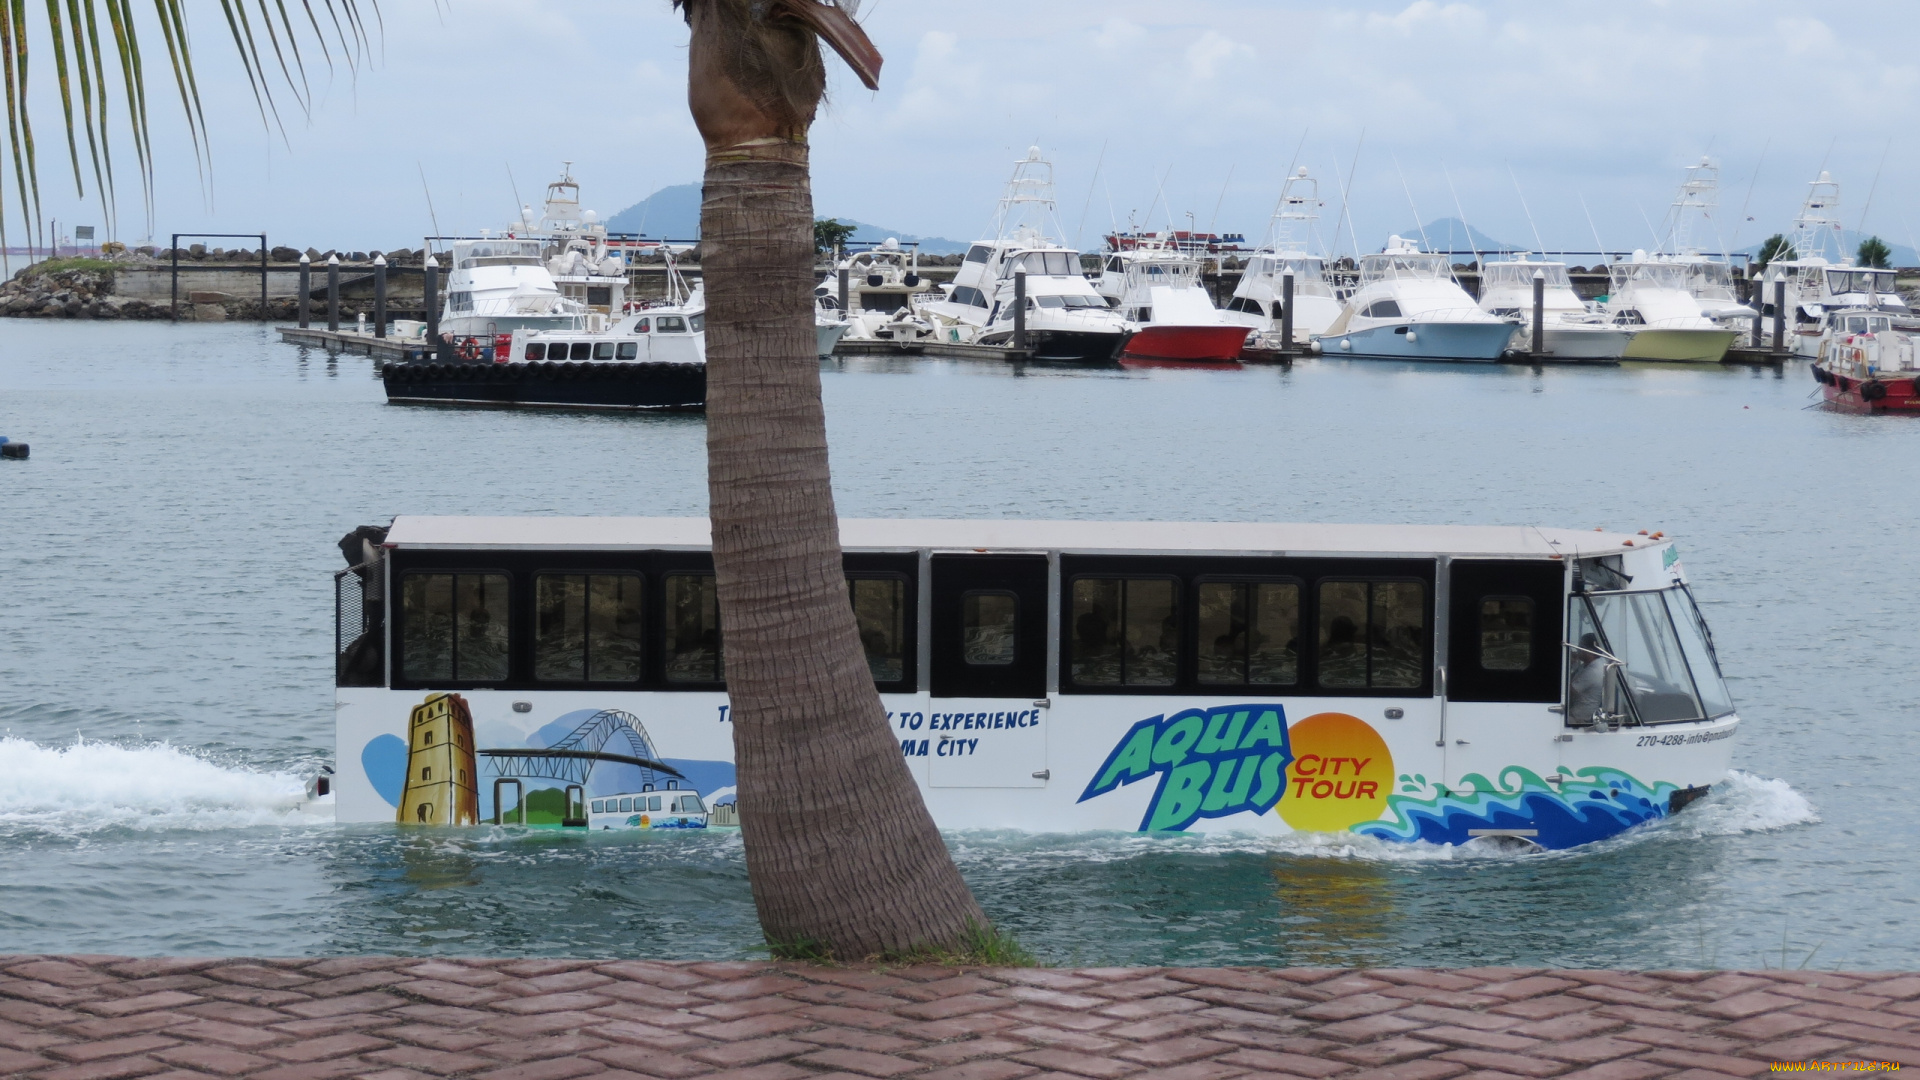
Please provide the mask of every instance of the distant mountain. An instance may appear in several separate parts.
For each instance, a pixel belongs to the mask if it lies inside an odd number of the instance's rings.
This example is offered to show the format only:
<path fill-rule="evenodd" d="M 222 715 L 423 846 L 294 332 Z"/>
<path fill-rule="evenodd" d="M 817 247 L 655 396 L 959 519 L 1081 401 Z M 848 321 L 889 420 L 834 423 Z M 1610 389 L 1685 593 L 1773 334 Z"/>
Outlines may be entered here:
<path fill-rule="evenodd" d="M 663 187 L 644 200 L 614 214 L 606 223 L 610 232 L 643 233 L 651 238 L 694 241 L 698 239 L 701 198 L 701 184 L 690 183 Z M 856 241 L 878 243 L 892 236 L 903 244 L 919 242 L 922 253 L 944 255 L 964 253 L 968 243 L 939 237 L 922 237 L 841 217 L 841 222 L 858 227 L 852 238 Z"/>
<path fill-rule="evenodd" d="M 697 182 L 670 186 L 660 189 L 647 198 L 613 215 L 606 223 L 610 232 L 643 233 L 651 238 L 671 240 L 698 240 L 702 187 Z"/>
<path fill-rule="evenodd" d="M 1494 239 L 1474 229 L 1461 219 L 1449 217 L 1428 223 L 1423 230 L 1419 228 L 1398 231 L 1399 236 L 1420 243 L 1423 250 L 1451 251 L 1459 253 L 1515 251 L 1527 249 L 1521 246 Z M 1373 251 L 1383 250 L 1385 244 L 1384 237 Z M 1471 261 L 1471 253 L 1455 261 Z"/>

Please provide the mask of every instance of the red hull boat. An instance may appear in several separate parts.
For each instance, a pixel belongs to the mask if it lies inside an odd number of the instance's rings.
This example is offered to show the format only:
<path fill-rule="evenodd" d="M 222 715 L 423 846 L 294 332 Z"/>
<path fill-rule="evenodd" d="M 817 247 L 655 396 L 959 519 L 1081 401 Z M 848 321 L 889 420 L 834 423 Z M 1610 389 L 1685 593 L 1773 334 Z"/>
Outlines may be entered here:
<path fill-rule="evenodd" d="M 1220 362 L 1237 361 L 1247 341 L 1248 328 L 1236 325 L 1204 326 L 1147 325 L 1135 332 L 1128 340 L 1122 356 L 1129 359 L 1179 361 Z"/>
<path fill-rule="evenodd" d="M 1876 378 L 1856 379 L 1817 366 L 1813 369 L 1816 380 L 1821 382 L 1824 399 L 1830 405 L 1840 410 L 1862 414 L 1885 413 L 1900 413 L 1920 415 L 1920 379 L 1910 377 L 1897 379 Z"/>

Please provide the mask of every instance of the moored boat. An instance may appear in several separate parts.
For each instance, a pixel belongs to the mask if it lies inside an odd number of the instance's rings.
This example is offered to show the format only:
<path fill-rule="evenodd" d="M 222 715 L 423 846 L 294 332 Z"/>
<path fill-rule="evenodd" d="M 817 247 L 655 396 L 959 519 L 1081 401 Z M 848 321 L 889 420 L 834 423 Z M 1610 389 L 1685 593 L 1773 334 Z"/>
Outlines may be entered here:
<path fill-rule="evenodd" d="M 1384 251 L 1360 258 L 1360 286 L 1347 301 L 1339 317 L 1315 339 L 1324 355 L 1375 359 L 1469 361 L 1497 361 L 1509 350 L 1514 325 L 1481 311 L 1454 278 L 1446 256 L 1422 252 L 1414 242 L 1392 235 Z"/>
<path fill-rule="evenodd" d="M 1261 349 L 1287 351 L 1308 343 L 1338 318 L 1343 308 L 1325 274 L 1324 247 L 1315 229 L 1321 204 L 1315 180 L 1303 165 L 1296 174 L 1287 178 L 1265 240 L 1247 260 L 1233 295 L 1221 312 L 1226 320 L 1243 324 L 1255 332 L 1254 342 Z M 1281 340 L 1286 321 L 1283 310 L 1287 276 L 1292 278 L 1293 311 L 1291 319 L 1292 341 Z"/>
<path fill-rule="evenodd" d="M 1689 266 L 1684 262 L 1663 260 L 1637 250 L 1628 259 L 1609 264 L 1610 290 L 1603 307 L 1616 326 L 1633 332 L 1622 358 L 1659 361 L 1716 363 L 1722 360 L 1738 334 L 1706 317 L 1688 287 Z"/>
<path fill-rule="evenodd" d="M 1912 335 L 1894 328 L 1890 312 L 1873 307 L 1826 311 L 1822 324 L 1826 327 L 1811 374 L 1820 385 L 1825 403 L 1843 411 L 1862 413 L 1902 413 L 1920 416 L 1920 352 Z"/>
<path fill-rule="evenodd" d="M 1237 362 L 1248 341 L 1249 328 L 1223 317 L 1200 282 L 1202 266 L 1200 260 L 1179 250 L 1168 236 L 1156 243 L 1134 236 L 1134 242 L 1103 257 L 1103 272 L 1093 286 L 1134 328 L 1123 349 L 1122 359 L 1209 362 Z"/>
<path fill-rule="evenodd" d="M 1516 259 L 1486 262 L 1481 275 L 1479 307 L 1490 314 L 1516 324 L 1515 343 L 1522 349 L 1531 349 L 1534 279 L 1538 275 L 1542 288 L 1542 345 L 1546 355 L 1558 360 L 1612 361 L 1621 358 L 1629 344 L 1632 332 L 1608 323 L 1605 317 L 1589 308 L 1573 290 L 1565 262 L 1533 260 L 1529 254 Z"/>

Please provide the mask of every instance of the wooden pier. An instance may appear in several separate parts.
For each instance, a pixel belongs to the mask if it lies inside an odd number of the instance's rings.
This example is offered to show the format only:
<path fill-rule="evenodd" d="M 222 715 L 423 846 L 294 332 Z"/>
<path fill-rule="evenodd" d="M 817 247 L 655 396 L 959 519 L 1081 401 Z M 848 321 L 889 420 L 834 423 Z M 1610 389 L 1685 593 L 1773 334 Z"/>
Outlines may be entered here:
<path fill-rule="evenodd" d="M 395 337 L 377 338 L 369 331 L 346 330 L 332 331 L 321 328 L 307 328 L 283 326 L 276 328 L 282 340 L 289 343 L 321 346 L 332 352 L 345 352 L 365 355 L 386 361 L 403 361 L 429 358 L 433 350 L 429 344 L 417 339 L 403 340 Z"/>

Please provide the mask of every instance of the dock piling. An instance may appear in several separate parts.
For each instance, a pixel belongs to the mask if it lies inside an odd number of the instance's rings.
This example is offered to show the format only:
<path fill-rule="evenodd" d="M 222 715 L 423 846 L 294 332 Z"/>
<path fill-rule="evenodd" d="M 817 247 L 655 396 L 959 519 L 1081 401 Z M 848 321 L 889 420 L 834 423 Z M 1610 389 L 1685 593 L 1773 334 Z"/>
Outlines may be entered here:
<path fill-rule="evenodd" d="M 838 270 L 838 303 L 844 319 L 848 311 L 849 297 L 849 279 L 850 273 L 849 269 L 843 267 Z"/>
<path fill-rule="evenodd" d="M 328 331 L 338 332 L 340 328 L 339 284 L 340 266 L 338 255 L 329 255 L 327 275 L 328 305 Z"/>
<path fill-rule="evenodd" d="M 310 320 L 310 298 L 311 282 L 310 259 L 304 252 L 299 259 L 297 309 L 297 318 L 298 326 L 303 329 L 309 328 Z"/>
<path fill-rule="evenodd" d="M 1027 295 L 1026 272 L 1022 270 L 1015 273 L 1015 290 L 1013 319 L 1014 325 L 1013 347 L 1018 350 L 1028 349 L 1026 322 L 1026 299 Z"/>
<path fill-rule="evenodd" d="M 1294 300 L 1295 278 L 1293 270 L 1289 267 L 1282 273 L 1281 325 L 1282 351 L 1291 354 L 1294 348 L 1293 332 L 1294 326 Z"/>
<path fill-rule="evenodd" d="M 1532 319 L 1531 352 L 1536 359 L 1544 354 L 1544 301 L 1545 279 L 1543 270 L 1537 269 L 1532 277 Z"/>
<path fill-rule="evenodd" d="M 1776 354 L 1785 352 L 1784 326 L 1785 322 L 1785 280 L 1783 274 L 1777 271 L 1773 277 L 1774 297 L 1773 350 Z"/>
<path fill-rule="evenodd" d="M 387 336 L 388 311 L 387 302 L 388 270 L 386 261 L 383 255 L 376 254 L 374 259 L 375 275 L 375 303 L 373 337 L 383 339 Z"/>
<path fill-rule="evenodd" d="M 438 345 L 438 322 L 439 306 L 437 297 L 438 287 L 438 268 L 437 259 L 429 249 L 424 254 L 423 283 L 426 327 L 426 335 L 429 349 Z"/>

